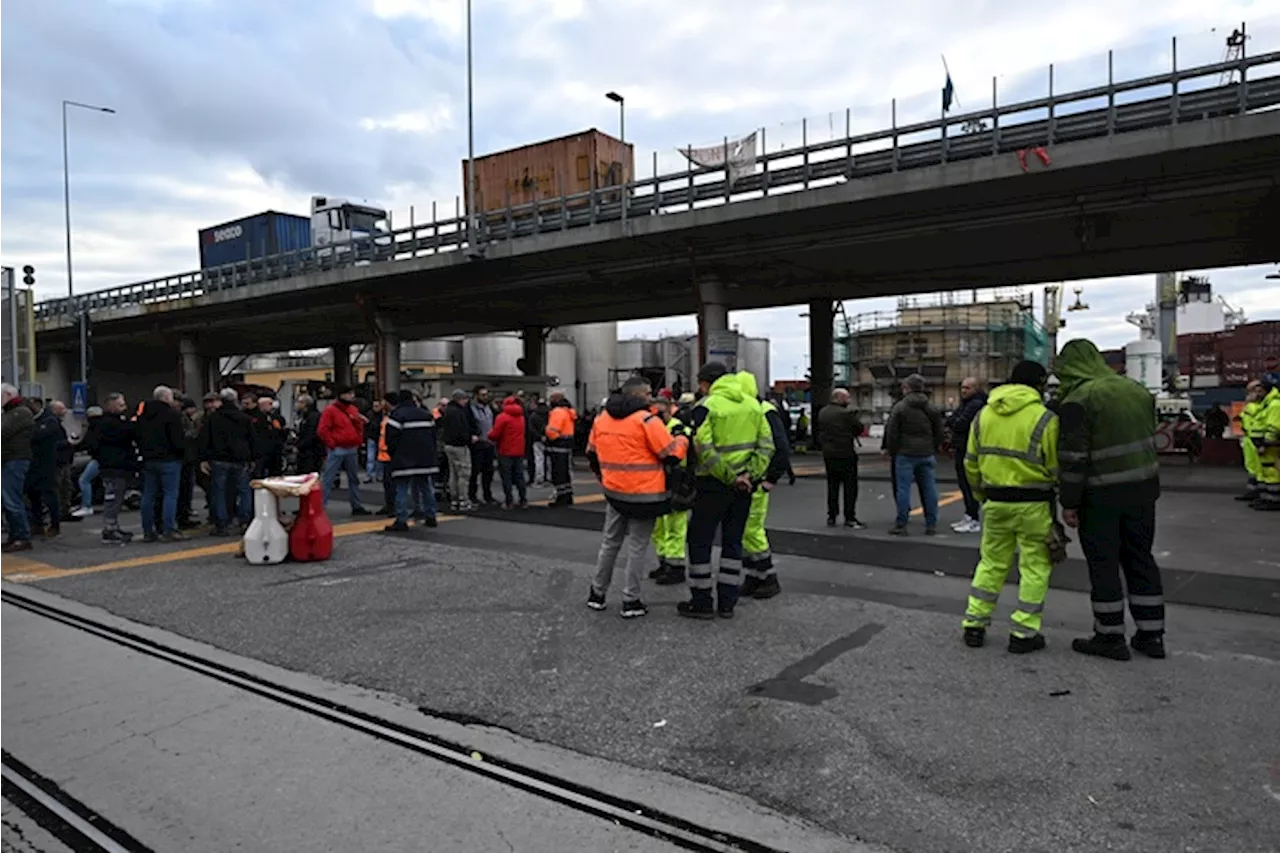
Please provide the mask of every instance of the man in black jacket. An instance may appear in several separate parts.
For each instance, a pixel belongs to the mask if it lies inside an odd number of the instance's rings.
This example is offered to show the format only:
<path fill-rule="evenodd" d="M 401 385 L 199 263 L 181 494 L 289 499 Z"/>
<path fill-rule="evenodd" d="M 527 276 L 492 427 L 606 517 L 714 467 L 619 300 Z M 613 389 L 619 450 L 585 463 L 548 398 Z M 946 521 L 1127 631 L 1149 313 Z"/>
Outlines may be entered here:
<path fill-rule="evenodd" d="M 850 407 L 851 397 L 848 389 L 838 388 L 832 392 L 830 404 L 822 407 L 817 418 L 815 433 L 822 451 L 827 483 L 827 526 L 835 526 L 840 512 L 840 494 L 844 496 L 844 526 L 853 529 L 865 529 L 865 525 L 858 520 L 856 510 L 858 487 L 858 440 L 864 429 L 855 410 Z"/>
<path fill-rule="evenodd" d="M 443 444 L 448 467 L 448 479 L 446 491 L 452 512 L 466 511 L 473 507 L 467 498 L 471 472 L 471 447 L 479 441 L 479 427 L 469 405 L 469 395 L 463 389 L 454 389 L 449 404 L 444 408 L 438 430 L 438 440 Z"/>
<path fill-rule="evenodd" d="M 228 493 L 237 496 L 235 513 L 240 524 L 247 525 L 252 517 L 252 499 L 249 476 L 255 455 L 255 430 L 248 414 L 240 408 L 235 389 L 227 388 L 220 391 L 221 405 L 206 415 L 199 437 L 201 466 L 211 477 L 213 511 L 215 523 L 211 536 L 229 536 Z"/>
<path fill-rule="evenodd" d="M 395 522 L 384 529 L 389 532 L 408 531 L 411 489 L 419 511 L 418 520 L 429 527 L 437 526 L 436 510 L 433 477 L 438 471 L 435 422 L 430 412 L 418 404 L 410 391 L 402 390 L 398 404 L 386 418 L 385 442 L 390 458 L 389 467 L 395 487 Z"/>
<path fill-rule="evenodd" d="M 182 466 L 185 455 L 185 439 L 180 415 L 174 406 L 174 393 L 169 387 L 161 385 L 154 388 L 152 400 L 147 401 L 137 418 L 135 426 L 135 439 L 143 464 L 143 483 L 141 513 L 145 542 L 178 541 L 184 538 L 177 528 L 177 508 Z M 156 500 L 162 501 L 163 530 L 156 530 Z"/>
<path fill-rule="evenodd" d="M 940 412 L 930 404 L 926 395 L 924 378 L 918 374 L 911 374 L 902 383 L 903 398 L 892 409 L 885 430 L 885 448 L 895 462 L 897 516 L 891 534 L 906 535 L 910 508 L 910 486 L 913 480 L 918 486 L 924 511 L 927 535 L 936 533 L 938 502 L 936 479 L 936 454 L 943 441 L 943 426 Z"/>
<path fill-rule="evenodd" d="M 57 486 L 58 454 L 67 443 L 67 435 L 60 421 L 49 406 L 45 406 L 39 399 L 26 401 L 33 414 L 34 428 L 31 439 L 31 463 L 25 478 L 26 495 L 30 505 L 31 530 L 33 534 L 44 534 L 52 538 L 60 534 L 60 511 Z M 47 507 L 49 515 L 49 525 L 46 532 L 44 524 L 44 511 Z"/>
<path fill-rule="evenodd" d="M 97 463 L 104 490 L 104 523 L 101 537 L 103 542 L 122 545 L 131 541 L 133 534 L 119 529 L 119 513 L 127 491 L 138 466 L 138 452 L 135 441 L 135 424 L 126 417 L 127 403 L 122 393 L 114 392 L 105 397 L 102 416 L 98 418 L 85 438 L 85 447 Z"/>
<path fill-rule="evenodd" d="M 301 394 L 295 402 L 296 420 L 296 470 L 298 474 L 315 473 L 321 471 L 324 459 L 324 448 L 318 437 L 319 414 L 315 407 L 314 399 L 309 394 Z"/>
<path fill-rule="evenodd" d="M 958 533 L 978 533 L 981 529 L 979 518 L 980 508 L 967 478 L 964 461 L 970 427 L 987 401 L 987 395 L 979 380 L 973 377 L 963 379 L 960 388 L 961 405 L 949 416 L 946 425 L 950 432 L 950 443 L 954 457 L 958 484 L 964 498 L 965 516 L 951 527 Z"/>

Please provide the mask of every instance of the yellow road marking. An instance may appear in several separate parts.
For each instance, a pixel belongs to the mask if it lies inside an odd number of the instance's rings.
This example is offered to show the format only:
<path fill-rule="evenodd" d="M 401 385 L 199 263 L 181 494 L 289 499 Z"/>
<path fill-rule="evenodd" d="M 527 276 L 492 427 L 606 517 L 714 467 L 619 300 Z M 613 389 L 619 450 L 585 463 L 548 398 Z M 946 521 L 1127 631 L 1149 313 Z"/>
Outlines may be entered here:
<path fill-rule="evenodd" d="M 945 506 L 963 500 L 963 491 L 953 491 L 940 496 L 938 502 L 939 507 Z M 918 507 L 910 511 L 910 515 L 915 516 L 923 515 L 923 507 Z"/>

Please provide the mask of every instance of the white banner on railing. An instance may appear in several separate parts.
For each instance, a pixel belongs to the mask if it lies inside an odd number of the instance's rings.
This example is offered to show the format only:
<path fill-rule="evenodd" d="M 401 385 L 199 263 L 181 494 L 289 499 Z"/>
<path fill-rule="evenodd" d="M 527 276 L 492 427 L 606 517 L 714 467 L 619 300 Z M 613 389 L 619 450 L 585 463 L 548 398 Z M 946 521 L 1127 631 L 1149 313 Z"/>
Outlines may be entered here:
<path fill-rule="evenodd" d="M 742 176 L 754 173 L 757 154 L 757 132 L 753 132 L 742 138 L 715 145 L 698 148 L 686 148 L 677 150 L 695 165 L 710 168 L 723 168 L 727 158 L 730 184 L 737 181 Z"/>

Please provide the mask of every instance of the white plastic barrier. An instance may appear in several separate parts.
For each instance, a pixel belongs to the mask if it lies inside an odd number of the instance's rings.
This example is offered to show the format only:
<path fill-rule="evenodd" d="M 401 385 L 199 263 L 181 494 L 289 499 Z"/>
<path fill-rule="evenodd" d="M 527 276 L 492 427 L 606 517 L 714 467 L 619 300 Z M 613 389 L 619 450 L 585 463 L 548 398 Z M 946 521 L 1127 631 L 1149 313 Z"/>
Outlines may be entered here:
<path fill-rule="evenodd" d="M 279 500 L 273 492 L 265 488 L 257 488 L 254 492 L 254 503 L 255 517 L 244 535 L 243 546 L 244 555 L 247 561 L 254 564 L 277 564 L 283 562 L 289 551 L 289 534 L 279 520 Z"/>

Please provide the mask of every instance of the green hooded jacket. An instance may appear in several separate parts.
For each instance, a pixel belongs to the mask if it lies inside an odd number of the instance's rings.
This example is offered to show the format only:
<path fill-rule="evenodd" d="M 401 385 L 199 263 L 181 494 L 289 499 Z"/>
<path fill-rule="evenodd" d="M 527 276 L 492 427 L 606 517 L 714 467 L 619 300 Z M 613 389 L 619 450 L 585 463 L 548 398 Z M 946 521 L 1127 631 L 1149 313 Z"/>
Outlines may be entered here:
<path fill-rule="evenodd" d="M 764 476 L 774 449 L 771 432 L 758 399 L 745 395 L 740 375 L 730 373 L 722 376 L 713 383 L 707 395 L 695 406 L 693 420 L 696 476 L 714 479 L 726 485 L 732 485 L 738 475 L 745 473 L 755 480 Z"/>
<path fill-rule="evenodd" d="M 1060 498 L 1063 508 L 1076 509 L 1083 503 L 1110 506 L 1130 506 L 1155 500 L 1159 495 L 1158 462 L 1153 439 L 1157 423 L 1155 399 L 1141 384 L 1116 374 L 1106 363 L 1095 345 L 1086 339 L 1067 342 L 1053 365 L 1060 382 L 1057 396 L 1060 427 L 1058 450 L 1061 486 Z"/>

